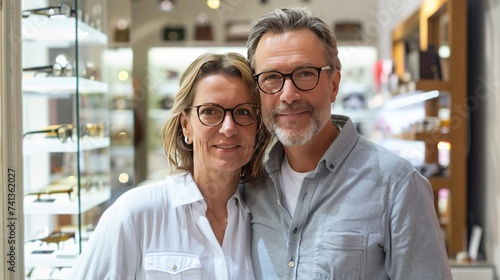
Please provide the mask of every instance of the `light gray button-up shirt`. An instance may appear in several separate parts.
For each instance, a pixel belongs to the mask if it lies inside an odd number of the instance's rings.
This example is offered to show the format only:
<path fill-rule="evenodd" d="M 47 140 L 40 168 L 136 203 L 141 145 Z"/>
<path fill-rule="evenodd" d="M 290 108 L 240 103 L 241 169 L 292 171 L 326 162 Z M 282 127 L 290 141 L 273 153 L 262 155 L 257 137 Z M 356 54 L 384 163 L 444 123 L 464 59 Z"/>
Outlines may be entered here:
<path fill-rule="evenodd" d="M 266 173 L 258 182 L 244 189 L 243 195 L 252 211 L 253 242 L 252 246 L 253 262 L 257 279 L 359 279 L 382 280 L 389 279 L 410 280 L 452 279 L 442 233 L 435 212 L 432 188 L 427 180 L 407 161 L 360 136 L 349 118 L 336 115 L 331 117 L 336 126 L 342 128 L 341 132 L 326 152 L 315 170 L 304 179 L 293 218 L 280 203 L 283 196 L 279 185 L 279 174 L 284 152 L 280 142 L 274 146 L 265 165 Z"/>

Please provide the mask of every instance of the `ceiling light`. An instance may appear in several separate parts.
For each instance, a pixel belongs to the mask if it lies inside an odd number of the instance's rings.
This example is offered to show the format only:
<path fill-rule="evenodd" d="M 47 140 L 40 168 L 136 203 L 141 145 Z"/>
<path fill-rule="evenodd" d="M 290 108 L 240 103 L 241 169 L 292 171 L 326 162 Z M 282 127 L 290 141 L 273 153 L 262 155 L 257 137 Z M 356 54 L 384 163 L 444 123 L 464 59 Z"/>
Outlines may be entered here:
<path fill-rule="evenodd" d="M 207 6 L 212 9 L 218 9 L 220 6 L 220 0 L 207 0 Z"/>
<path fill-rule="evenodd" d="M 175 5 L 175 1 L 173 0 L 159 0 L 159 6 L 160 10 L 168 12 L 173 10 Z"/>

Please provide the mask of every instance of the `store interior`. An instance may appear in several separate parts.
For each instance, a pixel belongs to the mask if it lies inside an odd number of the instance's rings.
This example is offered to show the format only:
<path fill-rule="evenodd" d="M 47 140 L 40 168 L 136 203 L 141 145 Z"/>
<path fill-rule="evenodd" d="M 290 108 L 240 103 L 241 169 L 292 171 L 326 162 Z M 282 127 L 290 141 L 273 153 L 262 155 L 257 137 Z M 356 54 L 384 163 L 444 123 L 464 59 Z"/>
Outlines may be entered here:
<path fill-rule="evenodd" d="M 362 135 L 407 159 L 430 181 L 434 191 L 436 212 L 441 226 L 455 279 L 500 279 L 500 180 L 499 122 L 500 86 L 500 2 L 495 0 L 376 0 L 331 1 L 327 0 L 222 0 L 218 1 L 170 0 L 22 0 L 20 7 L 22 46 L 22 99 L 19 108 L 22 119 L 22 173 L 24 216 L 24 275 L 26 279 L 61 279 L 84 247 L 102 212 L 127 190 L 163 178 L 169 168 L 160 135 L 162 125 L 168 117 L 181 75 L 191 61 L 205 52 L 238 52 L 246 57 L 246 35 L 253 21 L 276 7 L 307 6 L 333 28 L 339 40 L 339 55 L 343 66 L 341 84 L 336 102 L 332 104 L 332 113 L 347 115 L 353 120 Z M 43 7 L 58 7 L 58 16 L 40 16 Z M 69 12 L 63 11 L 64 5 L 69 5 Z"/>

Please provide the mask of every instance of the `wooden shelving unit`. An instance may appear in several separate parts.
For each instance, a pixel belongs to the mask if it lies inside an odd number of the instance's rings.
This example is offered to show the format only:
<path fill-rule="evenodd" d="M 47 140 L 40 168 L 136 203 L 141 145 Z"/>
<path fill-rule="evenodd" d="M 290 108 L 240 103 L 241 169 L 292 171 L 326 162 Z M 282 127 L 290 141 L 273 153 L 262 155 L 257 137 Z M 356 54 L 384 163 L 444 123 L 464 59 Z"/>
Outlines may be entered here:
<path fill-rule="evenodd" d="M 466 0 L 424 0 L 420 9 L 394 29 L 392 34 L 393 56 L 396 64 L 395 71 L 400 77 L 407 75 L 409 69 L 407 47 L 410 40 L 414 43 L 417 37 L 420 56 L 432 46 L 437 50 L 442 47 L 450 53 L 447 58 L 441 54 L 438 61 L 442 73 L 439 78 L 427 79 L 413 78 L 416 89 L 424 91 L 436 90 L 440 92 L 446 92 L 449 99 L 449 128 L 447 132 L 439 133 L 421 133 L 414 135 L 414 140 L 426 142 L 426 160 L 437 160 L 437 142 L 445 140 L 450 143 L 449 162 L 446 176 L 429 178 L 435 192 L 436 204 L 436 210 L 441 221 L 446 221 L 441 223 L 449 256 L 454 257 L 458 252 L 466 250 L 467 231 L 466 222 L 467 207 L 466 203 L 468 138 L 467 81 L 467 4 Z M 425 108 L 427 116 L 437 116 L 436 109 L 437 98 L 426 101 Z M 440 189 L 445 189 L 449 195 L 445 212 L 440 208 L 439 195 Z M 418 62 L 421 68 L 421 61 L 421 57 Z"/>

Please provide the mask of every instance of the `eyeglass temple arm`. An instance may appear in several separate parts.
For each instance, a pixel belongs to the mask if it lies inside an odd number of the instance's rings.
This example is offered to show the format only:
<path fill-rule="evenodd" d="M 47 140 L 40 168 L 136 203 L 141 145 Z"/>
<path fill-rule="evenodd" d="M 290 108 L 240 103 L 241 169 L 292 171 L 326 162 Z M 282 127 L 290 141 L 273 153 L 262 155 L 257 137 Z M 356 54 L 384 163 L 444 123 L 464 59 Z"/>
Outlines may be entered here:
<path fill-rule="evenodd" d="M 47 133 L 56 132 L 56 130 L 54 129 L 49 129 L 47 130 L 43 130 L 29 131 L 23 134 L 23 138 L 28 135 L 31 134 Z"/>
<path fill-rule="evenodd" d="M 33 14 L 44 15 L 48 17 L 50 17 L 50 15 L 46 13 L 44 13 L 42 12 L 52 9 L 60 8 L 57 6 L 53 6 L 55 7 L 48 7 L 33 9 L 24 10 L 20 13 L 22 13 L 22 17 L 25 18 L 29 17 L 30 14 Z"/>
<path fill-rule="evenodd" d="M 46 70 L 51 70 L 53 69 L 53 65 L 48 65 L 46 66 L 30 67 L 24 68 L 21 70 L 26 71 L 38 71 L 48 69 Z"/>

